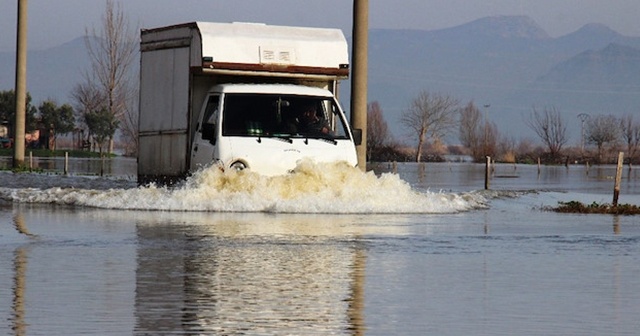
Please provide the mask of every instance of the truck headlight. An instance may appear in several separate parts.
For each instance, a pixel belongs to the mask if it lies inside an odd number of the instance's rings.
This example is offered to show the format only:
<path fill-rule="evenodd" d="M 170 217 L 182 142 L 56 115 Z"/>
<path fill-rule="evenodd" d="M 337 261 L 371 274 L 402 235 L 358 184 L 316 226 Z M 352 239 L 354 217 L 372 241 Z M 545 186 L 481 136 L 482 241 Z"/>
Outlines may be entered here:
<path fill-rule="evenodd" d="M 234 161 L 230 166 L 230 168 L 235 170 L 237 171 L 241 171 L 247 168 L 247 166 L 244 162 L 240 161 Z"/>

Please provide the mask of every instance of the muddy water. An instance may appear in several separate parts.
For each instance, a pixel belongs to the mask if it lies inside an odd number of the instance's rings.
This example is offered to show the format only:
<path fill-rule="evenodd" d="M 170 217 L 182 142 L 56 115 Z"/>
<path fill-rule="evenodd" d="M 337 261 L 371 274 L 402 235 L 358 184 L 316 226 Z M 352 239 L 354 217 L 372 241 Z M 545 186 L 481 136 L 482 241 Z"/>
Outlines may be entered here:
<path fill-rule="evenodd" d="M 398 175 L 381 175 L 392 167 L 376 167 L 378 175 L 363 175 L 341 168 L 300 167 L 299 177 L 279 180 L 209 174 L 175 189 L 143 187 L 117 179 L 0 175 L 0 334 L 29 335 L 97 334 L 102 335 L 191 335 L 195 334 L 304 335 L 427 335 L 635 335 L 640 328 L 636 313 L 640 308 L 640 221 L 637 217 L 562 215 L 540 210 L 559 201 L 610 202 L 611 167 L 585 172 L 583 168 L 552 168 L 538 176 L 536 167 L 498 167 L 492 182 L 495 191 L 478 191 L 483 177 L 481 168 L 469 164 L 398 165 Z M 640 204 L 635 171 L 625 172 L 621 201 Z"/>

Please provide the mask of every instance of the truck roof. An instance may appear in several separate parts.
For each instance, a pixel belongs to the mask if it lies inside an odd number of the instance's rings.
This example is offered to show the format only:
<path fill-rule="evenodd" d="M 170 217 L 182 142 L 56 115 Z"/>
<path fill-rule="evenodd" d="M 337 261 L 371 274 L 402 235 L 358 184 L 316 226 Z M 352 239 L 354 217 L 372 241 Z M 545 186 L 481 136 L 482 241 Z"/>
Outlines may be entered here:
<path fill-rule="evenodd" d="M 235 93 L 272 93 L 298 95 L 303 95 L 327 97 L 333 97 L 333 94 L 329 91 L 325 89 L 300 85 L 286 84 L 221 84 L 213 87 L 209 90 L 214 92 Z"/>
<path fill-rule="evenodd" d="M 348 45 L 341 29 L 280 26 L 252 23 L 230 23 L 193 22 L 151 29 L 142 29 L 141 34 L 141 51 L 190 46 L 191 66 L 203 69 L 221 69 L 241 71 L 261 71 L 323 74 L 342 77 L 348 76 Z"/>

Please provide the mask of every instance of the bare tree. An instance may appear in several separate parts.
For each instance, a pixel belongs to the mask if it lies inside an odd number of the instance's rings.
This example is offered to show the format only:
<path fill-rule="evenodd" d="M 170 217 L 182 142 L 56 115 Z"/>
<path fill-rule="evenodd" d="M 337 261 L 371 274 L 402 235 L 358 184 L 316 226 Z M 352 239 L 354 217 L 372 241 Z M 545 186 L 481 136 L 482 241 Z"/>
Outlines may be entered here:
<path fill-rule="evenodd" d="M 633 121 L 633 115 L 627 114 L 621 118 L 620 125 L 621 135 L 627 147 L 627 154 L 629 161 L 630 167 L 637 153 L 640 143 L 640 123 Z"/>
<path fill-rule="evenodd" d="M 619 135 L 619 121 L 614 115 L 599 115 L 594 118 L 590 118 L 586 126 L 586 137 L 588 142 L 596 145 L 598 150 L 598 162 L 602 162 L 602 151 L 605 144 L 612 143 L 618 139 Z"/>
<path fill-rule="evenodd" d="M 566 131 L 566 125 L 559 112 L 555 107 L 547 108 L 540 112 L 534 107 L 529 119 L 524 122 L 534 131 L 547 147 L 550 157 L 555 158 L 559 156 L 563 146 L 567 143 L 568 139 Z"/>
<path fill-rule="evenodd" d="M 484 160 L 486 156 L 495 157 L 498 149 L 499 133 L 495 123 L 491 123 L 486 120 L 482 121 L 482 116 L 481 112 L 472 101 L 460 111 L 459 132 L 459 138 L 462 144 L 469 149 L 474 161 L 480 162 Z"/>
<path fill-rule="evenodd" d="M 531 163 L 535 162 L 537 158 L 539 158 L 541 153 L 544 151 L 541 146 L 535 144 L 534 140 L 527 138 L 523 138 L 518 141 L 515 149 L 519 161 L 523 161 Z"/>
<path fill-rule="evenodd" d="M 418 143 L 416 153 L 416 162 L 420 162 L 424 145 L 428 139 L 440 139 L 444 137 L 445 133 L 455 125 L 456 117 L 459 101 L 449 96 L 438 94 L 432 95 L 423 90 L 411 103 L 409 108 L 402 114 L 401 121 L 404 125 L 413 135 L 417 137 Z"/>
<path fill-rule="evenodd" d="M 482 156 L 478 159 L 481 160 L 487 156 L 496 157 L 498 153 L 498 144 L 500 139 L 500 135 L 497 127 L 495 123 L 485 120 L 481 133 L 482 133 L 481 149 Z"/>
<path fill-rule="evenodd" d="M 460 110 L 459 133 L 459 138 L 462 145 L 468 148 L 472 157 L 476 161 L 483 157 L 482 149 L 482 125 L 481 121 L 482 117 L 480 111 L 473 102 L 469 102 L 464 108 Z"/>
<path fill-rule="evenodd" d="M 371 160 L 371 153 L 373 153 L 380 149 L 388 143 L 390 138 L 387 123 L 384 119 L 382 110 L 378 102 L 375 101 L 367 105 L 367 137 L 368 159 Z"/>
<path fill-rule="evenodd" d="M 501 136 L 497 147 L 503 162 L 512 163 L 516 163 L 516 152 L 517 142 L 515 138 L 513 137 Z"/>
<path fill-rule="evenodd" d="M 127 104 L 131 102 L 130 94 L 136 91 L 131 88 L 131 81 L 132 77 L 131 70 L 133 62 L 137 53 L 137 40 L 136 36 L 129 27 L 128 20 L 119 4 L 115 5 L 113 0 L 106 0 L 105 12 L 102 18 L 102 25 L 99 31 L 94 28 L 86 30 L 86 37 L 85 41 L 91 62 L 91 71 L 85 76 L 90 85 L 99 89 L 106 98 L 106 105 L 107 113 L 111 114 L 118 120 L 126 120 L 125 116 L 129 108 Z M 122 126 L 129 127 L 129 123 L 123 121 Z M 132 132 L 126 131 L 122 133 L 126 136 Z M 112 137 L 109 142 L 112 143 Z"/>
<path fill-rule="evenodd" d="M 535 147 L 532 139 L 526 138 L 522 138 L 521 140 L 520 138 L 516 146 L 515 151 L 520 154 L 526 154 L 534 152 Z"/>
<path fill-rule="evenodd" d="M 133 95 L 130 102 L 127 106 L 125 113 L 120 119 L 119 127 L 125 140 L 124 145 L 125 155 L 132 156 L 137 156 L 137 152 L 139 147 L 138 130 L 138 112 L 137 95 Z"/>

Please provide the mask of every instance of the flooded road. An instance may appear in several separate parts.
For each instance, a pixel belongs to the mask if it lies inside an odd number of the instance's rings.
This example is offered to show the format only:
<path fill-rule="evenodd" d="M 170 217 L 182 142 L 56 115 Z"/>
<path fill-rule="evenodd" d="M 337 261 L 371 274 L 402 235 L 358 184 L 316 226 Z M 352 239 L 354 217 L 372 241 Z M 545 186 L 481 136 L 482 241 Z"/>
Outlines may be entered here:
<path fill-rule="evenodd" d="M 28 175 L 0 174 L 0 328 L 0 335 L 59 335 L 82 334 L 115 335 L 391 335 L 604 335 L 635 335 L 640 328 L 637 316 L 640 306 L 640 219 L 632 216 L 570 215 L 542 211 L 540 207 L 556 205 L 558 201 L 611 202 L 610 167 L 587 174 L 582 168 L 549 167 L 539 176 L 535 167 L 517 166 L 517 177 L 495 177 L 492 191 L 482 191 L 482 168 L 468 164 L 408 165 L 398 165 L 398 175 L 383 175 L 388 166 L 376 167 L 376 175 L 359 176 L 339 168 L 330 173 L 310 167 L 302 169 L 306 177 L 278 181 L 208 176 L 177 189 L 140 187 L 121 179 Z M 636 171 L 626 172 L 620 202 L 640 204 Z M 500 166 L 495 176 L 513 174 L 513 167 Z"/>

